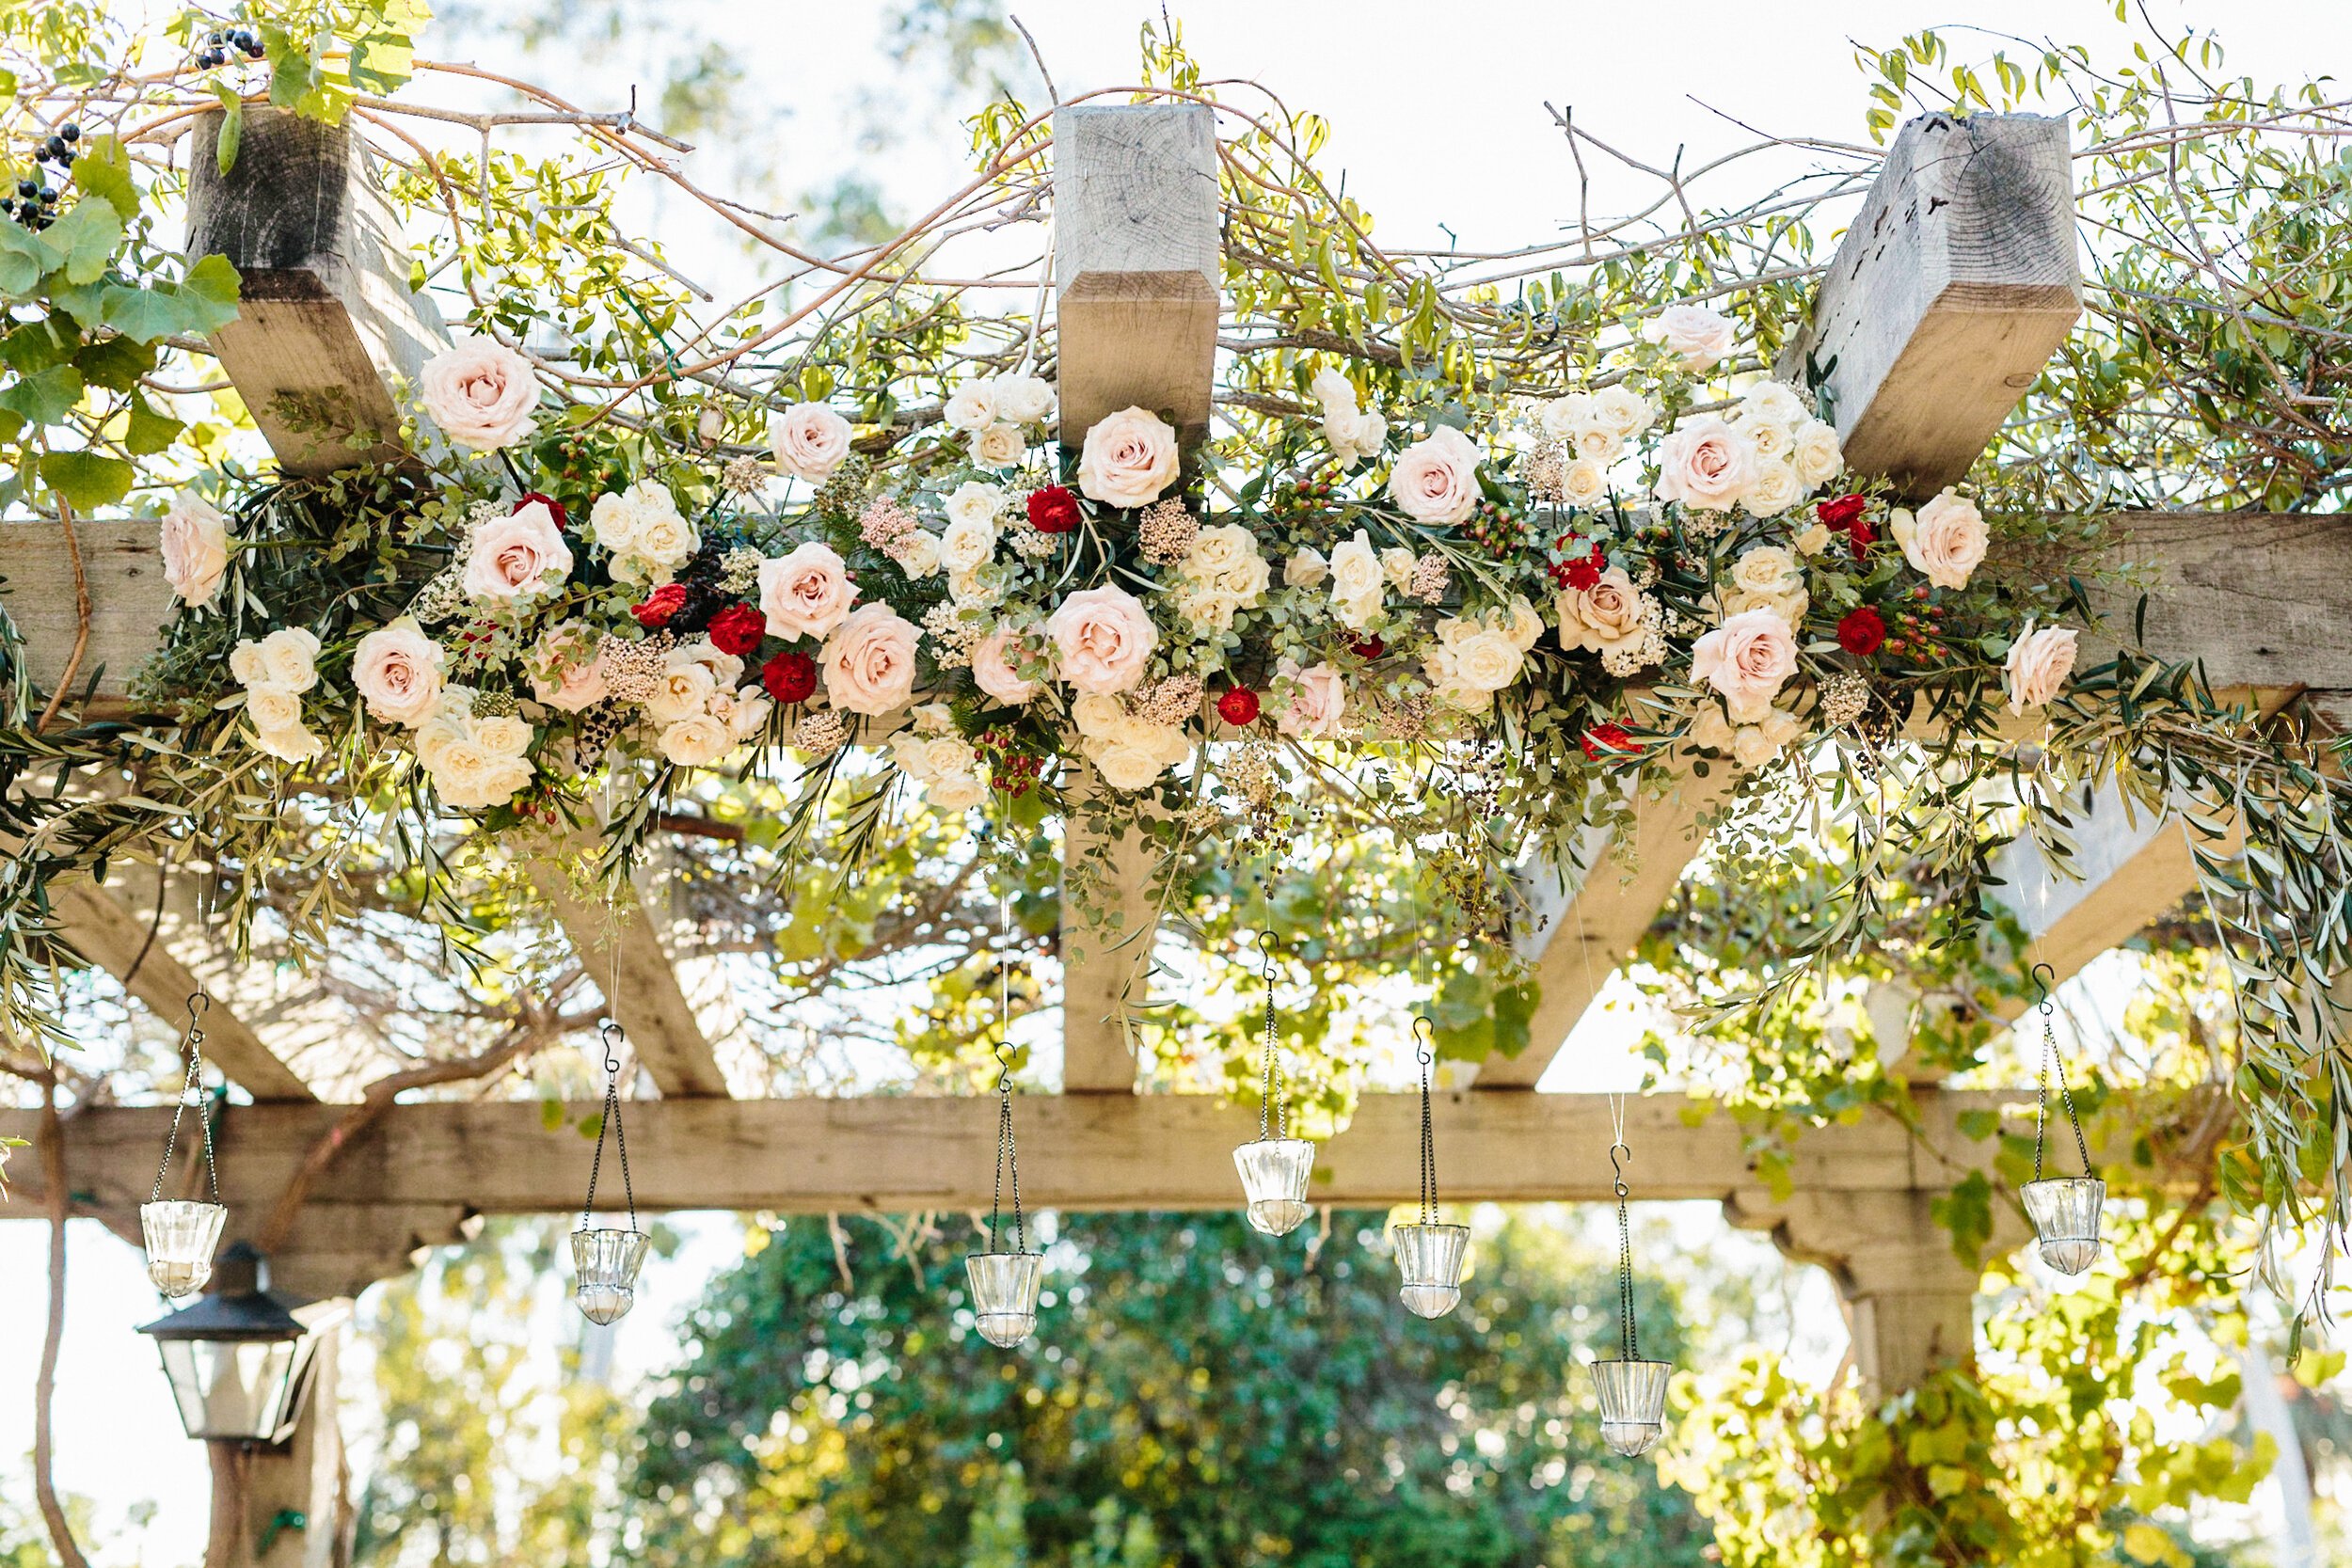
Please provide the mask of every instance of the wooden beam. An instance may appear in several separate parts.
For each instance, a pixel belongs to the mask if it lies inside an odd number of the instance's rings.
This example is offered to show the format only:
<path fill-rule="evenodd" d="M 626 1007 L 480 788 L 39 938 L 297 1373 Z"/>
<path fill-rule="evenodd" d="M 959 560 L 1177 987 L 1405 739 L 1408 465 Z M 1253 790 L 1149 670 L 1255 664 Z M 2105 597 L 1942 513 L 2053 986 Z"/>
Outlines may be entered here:
<path fill-rule="evenodd" d="M 317 476 L 362 461 L 394 461 L 405 455 L 394 377 L 414 381 L 425 359 L 447 343 L 447 334 L 431 299 L 409 289 L 409 263 L 355 120 L 332 127 L 287 112 L 247 104 L 239 150 L 228 174 L 219 171 L 215 150 L 223 115 L 200 117 L 190 141 L 187 253 L 226 256 L 243 277 L 239 315 L 211 340 L 215 351 L 287 473 Z"/>
<path fill-rule="evenodd" d="M 1820 284 L 1812 322 L 1785 347 L 1776 370 L 1781 378 L 1803 385 L 1808 358 L 1828 372 L 1825 386 L 1849 466 L 1858 473 L 1888 476 L 1905 496 L 1925 497 L 1963 477 L 2066 336 L 2081 311 L 2068 132 L 2064 118 L 1980 114 L 1961 119 L 1931 113 L 1904 124 Z"/>
<path fill-rule="evenodd" d="M 2108 622 L 2109 636 L 2086 641 L 2085 660 L 2107 657 L 2118 641 L 2129 641 L 2143 592 L 2146 599 L 2145 640 L 2151 654 L 2169 659 L 2199 658 L 2214 689 L 2244 688 L 2265 712 L 2305 689 L 2321 693 L 2352 691 L 2352 641 L 2344 631 L 2352 622 L 2352 532 L 2337 514 L 2204 513 L 2119 513 L 2107 520 L 2102 564 L 2111 569 L 2129 568 L 2140 580 L 2131 588 L 2107 587 L 2093 594 L 2094 609 Z"/>
<path fill-rule="evenodd" d="M 2026 933 L 2030 961 L 2050 963 L 2062 982 L 2100 955 L 2124 942 L 2196 890 L 2197 869 L 2182 824 L 2169 813 L 2127 800 L 2112 781 L 2095 792 L 2088 807 L 2072 813 L 2072 863 L 2064 865 L 2029 836 L 2014 839 L 1994 856 L 1992 869 L 2003 885 L 1992 893 L 2015 911 Z"/>
<path fill-rule="evenodd" d="M 657 917 L 658 899 L 649 903 L 643 886 L 633 886 L 612 902 L 575 885 L 570 869 L 577 857 L 533 858 L 529 877 L 572 942 L 591 978 L 608 993 L 608 1003 L 638 1059 L 666 1099 L 725 1098 L 730 1092 L 693 1000 L 688 996 L 678 974 L 675 932 L 671 922 Z"/>
<path fill-rule="evenodd" d="M 1221 297 L 1218 175 L 1214 112 L 1204 104 L 1078 105 L 1054 114 L 1054 201 L 1060 439 L 1074 449 L 1091 425 L 1111 412 L 1136 404 L 1168 416 L 1188 440 L 1198 439 L 1208 424 Z"/>
<path fill-rule="evenodd" d="M 837 1099 L 646 1101 L 626 1108 L 631 1168 L 640 1211 L 962 1212 L 988 1208 L 996 1124 L 989 1098 L 879 1096 Z M 336 1235 L 337 1213 L 367 1212 L 559 1213 L 576 1210 L 584 1194 L 593 1145 L 574 1130 L 596 1107 L 571 1103 L 556 1132 L 536 1101 L 438 1101 L 396 1105 L 349 1144 L 314 1190 L 303 1221 L 318 1238 Z M 1080 1211 L 1229 1209 L 1240 1199 L 1230 1151 L 1256 1134 L 1255 1110 L 1208 1096 L 1038 1095 L 1016 1100 L 1025 1198 L 1036 1207 Z M 1609 1096 L 1440 1093 L 1433 1105 L 1440 1195 L 1449 1202 L 1607 1201 L 1611 1195 Z M 1953 1139 L 1932 1153 L 1892 1118 L 1811 1130 L 1793 1144 L 1791 1180 L 1807 1192 L 1943 1191 L 1958 1170 L 1990 1163 L 1993 1144 Z M 1684 1099 L 1653 1095 L 1628 1102 L 1628 1140 L 1640 1153 L 1639 1194 L 1645 1199 L 1717 1199 L 1759 1186 L 1746 1133 L 1722 1115 L 1686 1126 Z M 1380 1208 L 1417 1196 L 1419 1106 L 1413 1094 L 1364 1096 L 1350 1125 L 1319 1152 L 1313 1194 L 1320 1204 Z M 220 1175 L 232 1215 L 261 1213 L 341 1112 L 330 1106 L 232 1106 L 219 1126 Z M 73 1119 L 69 1175 L 82 1212 L 128 1216 L 144 1196 L 168 1108 L 94 1108 Z M 1940 1094 L 1922 1090 L 1927 1125 L 1942 1129 L 1969 1108 L 1998 1108 L 2030 1118 L 2029 1092 Z M 36 1112 L 0 1111 L 0 1135 L 30 1135 Z M 40 1213 L 32 1191 L 0 1215 Z"/>
<path fill-rule="evenodd" d="M 89 635 L 71 687 L 72 698 L 90 692 L 89 717 L 117 718 L 130 711 L 129 694 L 139 671 L 160 644 L 160 629 L 173 613 L 170 591 L 162 575 L 159 523 L 139 519 L 79 520 L 72 526 L 91 602 Z M 62 525 L 47 520 L 0 523 L 0 571 L 7 611 L 24 638 L 27 662 L 35 684 L 45 693 L 56 689 L 79 631 L 74 567 Z"/>
<path fill-rule="evenodd" d="M 1158 911 L 1149 884 L 1160 858 L 1139 828 L 1130 825 L 1121 837 L 1108 837 L 1093 826 L 1082 806 L 1065 822 L 1058 950 L 1063 971 L 1063 1092 L 1132 1094 L 1136 1085 L 1138 1056 L 1136 1041 L 1140 1009 L 1148 1005 Z"/>

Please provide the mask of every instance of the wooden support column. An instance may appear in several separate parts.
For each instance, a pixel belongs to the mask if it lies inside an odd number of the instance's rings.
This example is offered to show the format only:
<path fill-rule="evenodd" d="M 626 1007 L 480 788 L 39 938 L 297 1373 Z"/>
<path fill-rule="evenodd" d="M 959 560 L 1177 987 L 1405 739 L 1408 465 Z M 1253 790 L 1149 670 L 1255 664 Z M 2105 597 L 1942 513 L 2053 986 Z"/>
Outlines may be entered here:
<path fill-rule="evenodd" d="M 136 519 L 82 520 L 72 524 L 91 604 L 89 634 L 70 689 L 72 699 L 89 692 L 88 717 L 122 718 L 132 710 L 129 695 L 141 667 L 160 644 L 160 629 L 173 612 L 169 588 L 162 574 L 159 525 Z M 61 523 L 29 520 L 0 524 L 0 578 L 5 578 L 6 610 L 24 639 L 26 659 L 34 684 L 45 693 L 57 689 L 80 629 L 73 562 Z"/>
<path fill-rule="evenodd" d="M 321 1332 L 314 1354 L 311 1390 L 294 1433 L 285 1444 L 265 1449 L 218 1442 L 208 1444 L 213 1474 L 213 1515 L 204 1568 L 341 1568 L 349 1561 L 356 1518 L 344 1484 L 346 1460 L 340 1418 L 339 1353 L 345 1328 L 341 1323 Z"/>
<path fill-rule="evenodd" d="M 1121 837 L 1110 837 L 1089 826 L 1083 807 L 1065 823 L 1059 953 L 1063 969 L 1063 1092 L 1132 1094 L 1137 1082 L 1136 1011 L 1148 1001 L 1158 913 L 1149 884 L 1159 859 L 1139 827 L 1130 826 Z"/>
<path fill-rule="evenodd" d="M 1961 119 L 1931 113 L 1903 125 L 1820 287 L 1810 327 L 1790 340 L 1775 369 L 1780 378 L 1803 385 L 1807 359 L 1825 369 L 1834 419 L 1850 467 L 1858 473 L 1886 475 L 1907 497 L 1928 496 L 1963 475 L 2069 332 L 2081 310 L 2067 122 L 2063 118 L 1980 114 Z"/>

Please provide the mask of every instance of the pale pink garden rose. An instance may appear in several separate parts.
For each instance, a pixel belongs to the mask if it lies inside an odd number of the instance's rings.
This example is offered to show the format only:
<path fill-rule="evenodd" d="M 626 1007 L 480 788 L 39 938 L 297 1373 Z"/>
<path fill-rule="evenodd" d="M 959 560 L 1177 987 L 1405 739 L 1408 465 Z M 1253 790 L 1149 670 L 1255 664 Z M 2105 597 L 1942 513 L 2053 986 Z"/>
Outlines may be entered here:
<path fill-rule="evenodd" d="M 826 481 L 849 455 L 852 432 L 849 421 L 826 404 L 803 402 L 786 408 L 771 428 L 771 446 L 779 469 L 790 476 L 814 483 Z"/>
<path fill-rule="evenodd" d="M 1118 587 L 1104 586 L 1071 594 L 1045 622 L 1045 631 L 1057 646 L 1058 673 L 1063 681 L 1080 693 L 1111 694 L 1132 689 L 1140 680 L 1156 641 L 1156 630 L 1142 602 Z"/>
<path fill-rule="evenodd" d="M 1701 306 L 1675 305 L 1645 324 L 1644 336 L 1663 345 L 1680 357 L 1686 369 L 1702 373 L 1732 354 L 1737 333 L 1732 320 Z"/>
<path fill-rule="evenodd" d="M 1040 682 L 1024 678 L 1014 670 L 1011 656 L 1014 632 L 999 627 L 975 645 L 972 657 L 972 669 L 975 680 L 981 691 L 1001 705 L 1018 706 L 1030 701 L 1040 689 Z"/>
<path fill-rule="evenodd" d="M 525 503 L 509 516 L 484 521 L 476 530 L 461 582 L 467 595 L 479 599 L 510 599 L 528 596 L 560 584 L 573 568 L 573 557 L 546 504 L 535 500 Z"/>
<path fill-rule="evenodd" d="M 1277 680 L 1295 683 L 1289 701 L 1275 721 L 1279 733 L 1299 737 L 1327 737 L 1338 733 L 1345 707 L 1345 686 L 1340 672 L 1327 661 L 1301 669 L 1295 661 L 1284 657 L 1277 666 Z"/>
<path fill-rule="evenodd" d="M 1414 520 L 1427 526 L 1454 526 L 1468 517 L 1480 498 L 1476 476 L 1479 458 L 1477 448 L 1462 431 L 1451 425 L 1439 425 L 1427 437 L 1406 448 L 1393 467 L 1389 486 L 1391 499 Z"/>
<path fill-rule="evenodd" d="M 883 715 L 909 700 L 915 676 L 918 628 L 885 604 L 874 603 L 855 610 L 840 623 L 823 646 L 820 657 L 827 692 L 834 707 L 866 716 Z"/>
<path fill-rule="evenodd" d="M 177 492 L 162 521 L 160 546 L 163 572 L 175 595 L 192 609 L 211 605 L 224 581 L 229 561 L 227 526 L 222 515 L 199 495 L 183 488 Z"/>
<path fill-rule="evenodd" d="M 580 712 L 610 695 L 608 672 L 600 657 L 598 634 L 587 623 L 574 619 L 544 631 L 526 664 L 535 701 L 564 712 Z"/>
<path fill-rule="evenodd" d="M 353 656 L 353 685 L 371 715 L 380 721 L 414 729 L 430 716 L 442 688 L 446 656 L 440 645 L 423 633 L 414 617 L 405 615 L 359 639 Z"/>
<path fill-rule="evenodd" d="M 2005 672 L 2010 712 L 2023 715 L 2026 708 L 2044 705 L 2059 694 L 2076 660 L 2076 632 L 2071 628 L 2037 628 L 2029 620 L 2011 646 L 2006 661 Z"/>
<path fill-rule="evenodd" d="M 1652 488 L 1660 499 L 1709 510 L 1729 510 L 1756 480 L 1758 466 L 1752 445 L 1720 419 L 1705 417 L 1685 421 L 1664 438 L 1660 447 L 1661 472 Z"/>
<path fill-rule="evenodd" d="M 1986 553 L 1989 532 L 1978 507 L 1947 487 L 1913 513 L 1898 508 L 1890 518 L 1890 530 L 1911 565 L 1939 588 L 1963 588 Z"/>
<path fill-rule="evenodd" d="M 1787 622 L 1768 610 L 1755 610 L 1728 616 L 1720 626 L 1700 637 L 1692 646 L 1692 679 L 1707 682 L 1724 700 L 1732 721 L 1740 723 L 1757 723 L 1796 667 L 1797 644 Z"/>
<path fill-rule="evenodd" d="M 1105 505 L 1136 509 L 1157 499 L 1178 478 L 1180 463 L 1175 431 L 1155 414 L 1140 407 L 1131 406 L 1105 417 L 1087 431 L 1079 466 L 1079 487 L 1085 496 Z"/>
<path fill-rule="evenodd" d="M 840 556 L 826 544 L 809 540 L 782 557 L 762 561 L 758 569 L 758 601 L 771 634 L 781 637 L 827 636 L 847 618 L 860 594 Z"/>
<path fill-rule="evenodd" d="M 540 392 L 529 359 L 489 338 L 474 338 L 437 355 L 423 366 L 420 378 L 421 402 L 427 416 L 453 443 L 479 453 L 509 447 L 530 432 Z"/>

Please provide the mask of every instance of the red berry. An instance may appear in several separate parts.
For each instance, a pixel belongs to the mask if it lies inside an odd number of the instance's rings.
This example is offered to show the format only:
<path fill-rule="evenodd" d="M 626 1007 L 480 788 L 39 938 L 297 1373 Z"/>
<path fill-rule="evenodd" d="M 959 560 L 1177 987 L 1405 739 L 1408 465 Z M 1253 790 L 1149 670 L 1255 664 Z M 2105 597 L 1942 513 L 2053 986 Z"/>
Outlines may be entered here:
<path fill-rule="evenodd" d="M 746 603 L 738 603 L 721 610 L 711 618 L 706 629 L 707 638 L 723 653 L 739 657 L 751 654 L 766 636 L 766 617 L 762 611 Z"/>
<path fill-rule="evenodd" d="M 1217 711 L 1225 722 L 1235 727 L 1244 727 L 1255 721 L 1260 717 L 1261 704 L 1258 695 L 1248 689 L 1236 687 L 1228 689 L 1218 699 Z"/>
<path fill-rule="evenodd" d="M 770 695 L 777 701 L 787 705 L 804 702 L 815 693 L 818 673 L 815 660 L 807 655 L 795 652 L 784 652 L 766 662 L 761 673 L 761 683 Z"/>
<path fill-rule="evenodd" d="M 1836 628 L 1836 641 L 1845 651 L 1857 657 L 1868 657 L 1878 651 L 1886 641 L 1886 629 L 1883 616 L 1873 607 L 1864 606 L 1850 611 L 1840 619 Z"/>
<path fill-rule="evenodd" d="M 1031 525 L 1040 532 L 1056 534 L 1073 531 L 1077 529 L 1082 519 L 1080 505 L 1075 496 L 1065 486 L 1050 485 L 1032 492 L 1026 499 L 1026 513 Z"/>

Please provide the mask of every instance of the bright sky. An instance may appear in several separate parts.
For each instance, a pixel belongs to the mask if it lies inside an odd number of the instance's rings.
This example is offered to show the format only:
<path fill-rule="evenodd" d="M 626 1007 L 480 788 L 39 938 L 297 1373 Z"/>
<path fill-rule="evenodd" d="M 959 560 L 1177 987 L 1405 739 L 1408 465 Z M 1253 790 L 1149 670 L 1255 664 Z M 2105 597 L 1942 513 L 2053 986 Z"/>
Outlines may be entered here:
<path fill-rule="evenodd" d="M 1965 17 L 1985 30 L 2098 43 L 2118 34 L 2107 4 L 2042 0 L 1795 0 L 1774 8 L 1705 0 L 1668 5 L 1533 5 L 1485 0 L 1359 0 L 1347 5 L 1198 0 L 1180 8 L 1189 46 L 1213 75 L 1249 75 L 1334 122 L 1327 160 L 1376 215 L 1385 240 L 1441 244 L 1443 224 L 1469 248 L 1525 243 L 1574 216 L 1575 170 L 1543 104 L 1573 105 L 1580 122 L 1644 161 L 1664 165 L 1686 143 L 1688 164 L 1755 139 L 1725 115 L 1763 131 L 1863 141 L 1863 99 L 1849 40 L 1890 43 L 1904 32 Z M 200 1557 L 209 1489 L 201 1449 L 182 1437 L 151 1350 L 130 1331 L 158 1313 L 136 1252 L 86 1221 L 72 1227 L 70 1315 L 58 1399 L 60 1485 L 99 1501 L 103 1563 L 191 1564 Z M 755 81 L 795 109 L 784 135 L 787 187 L 736 195 L 781 207 L 842 156 L 850 92 L 878 76 L 873 8 L 794 1 L 736 8 Z M 2230 68 L 2264 81 L 2352 65 L 2352 8 L 2338 0 L 2268 0 L 2259 7 L 2151 0 L 2150 10 L 2168 25 L 2225 18 Z M 28 1451 L 32 1387 L 42 1327 L 45 1231 L 27 1218 L 0 1229 L 0 1455 Z M 1159 8 L 1118 0 L 1016 0 L 1065 94 L 1133 79 L 1136 28 Z M 668 1359 L 676 1320 L 703 1277 L 733 1251 L 731 1224 L 711 1222 L 684 1257 L 650 1270 L 639 1309 L 617 1331 L 622 1375 Z M 1580 1035 L 1552 1075 L 1592 1088 L 1629 1083 L 1622 1022 Z M 890 169 L 891 194 L 906 204 L 946 188 L 964 166 L 961 136 L 944 134 L 934 149 L 911 149 Z M 627 78 L 596 71 L 587 83 L 566 69 L 564 88 L 594 103 L 598 87 L 621 100 Z M 513 51 L 487 38 L 440 49 L 493 67 L 510 63 Z M 124 1531 L 126 1512 L 145 1500 L 158 1510 L 146 1532 Z M 726 15 L 707 0 L 675 0 L 675 11 Z M 1954 33 L 1955 55 L 1979 54 Z"/>

